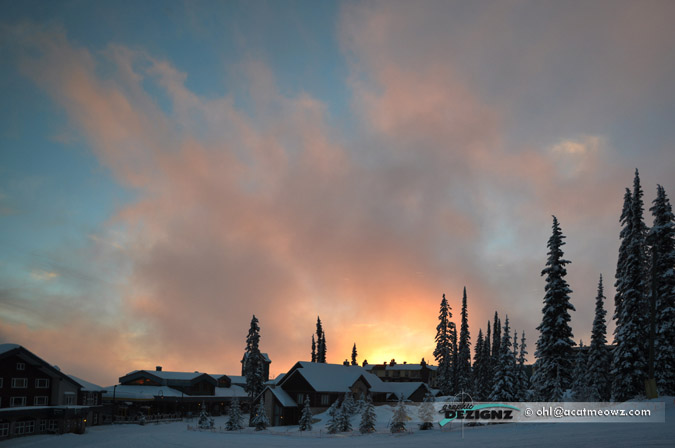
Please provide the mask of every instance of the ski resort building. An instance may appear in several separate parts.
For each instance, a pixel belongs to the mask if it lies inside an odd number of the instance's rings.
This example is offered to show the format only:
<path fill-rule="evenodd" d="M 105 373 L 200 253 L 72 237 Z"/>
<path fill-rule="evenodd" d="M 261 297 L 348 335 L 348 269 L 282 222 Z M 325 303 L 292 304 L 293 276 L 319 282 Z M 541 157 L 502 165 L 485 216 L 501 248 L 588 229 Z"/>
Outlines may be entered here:
<path fill-rule="evenodd" d="M 425 395 L 432 391 L 425 383 L 419 382 L 397 383 L 386 383 L 363 367 L 350 365 L 303 362 L 297 362 L 287 373 L 274 384 L 269 384 L 255 401 L 257 404 L 262 397 L 265 403 L 266 413 L 273 426 L 298 424 L 305 398 L 308 395 L 313 413 L 322 412 L 337 400 L 341 399 L 347 394 L 351 394 L 356 399 L 369 394 L 374 402 L 398 401 L 399 397 L 411 401 L 422 401 Z"/>
<path fill-rule="evenodd" d="M 164 371 L 160 365 L 153 370 L 139 370 L 133 371 L 119 378 L 119 384 L 105 389 L 103 398 L 114 406 L 115 415 L 120 418 L 140 418 L 140 415 L 171 414 L 178 416 L 198 414 L 203 404 L 211 414 L 220 415 L 235 398 L 241 401 L 244 408 L 248 408 L 248 394 L 244 391 L 245 377 L 229 376 L 224 374 L 212 375 L 200 372 L 186 372 Z"/>
<path fill-rule="evenodd" d="M 423 382 L 433 388 L 437 387 L 437 366 L 429 365 L 422 359 L 421 363 L 417 364 L 408 364 L 406 361 L 401 364 L 392 359 L 390 363 L 385 362 L 382 364 L 366 364 L 362 367 L 385 382 Z"/>
<path fill-rule="evenodd" d="M 101 388 L 88 382 L 69 376 L 20 345 L 14 344 L 0 344 L 0 440 L 11 437 L 40 433 L 53 433 L 84 432 L 86 426 L 100 423 L 105 409 L 101 402 Z"/>

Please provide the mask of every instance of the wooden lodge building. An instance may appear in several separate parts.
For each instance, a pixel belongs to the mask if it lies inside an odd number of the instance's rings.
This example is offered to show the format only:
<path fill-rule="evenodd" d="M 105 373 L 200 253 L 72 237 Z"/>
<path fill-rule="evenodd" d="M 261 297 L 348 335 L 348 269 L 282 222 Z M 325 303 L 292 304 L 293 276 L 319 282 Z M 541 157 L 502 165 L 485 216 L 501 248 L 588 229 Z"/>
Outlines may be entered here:
<path fill-rule="evenodd" d="M 364 369 L 377 376 L 384 382 L 423 382 L 433 388 L 437 388 L 437 366 L 428 365 L 423 358 L 419 364 L 409 364 L 405 361 L 401 364 L 397 363 L 393 358 L 390 363 L 385 362 L 382 364 L 363 364 Z"/>
<path fill-rule="evenodd" d="M 402 396 L 404 400 L 420 402 L 431 390 L 424 382 L 386 383 L 363 367 L 321 363 L 297 362 L 287 373 L 274 384 L 269 384 L 255 400 L 257 404 L 260 399 L 264 399 L 266 413 L 273 426 L 298 424 L 305 398 L 308 395 L 313 413 L 321 412 L 350 392 L 357 400 L 363 395 L 370 395 L 374 402 L 396 401 Z"/>
<path fill-rule="evenodd" d="M 196 415 L 204 404 L 211 414 L 220 416 L 235 398 L 239 400 L 243 408 L 248 409 L 248 394 L 244 391 L 245 378 L 240 376 L 230 376 L 222 374 L 215 375 L 199 372 L 184 372 L 164 371 L 160 365 L 153 370 L 139 370 L 133 371 L 119 378 L 119 384 L 105 389 L 104 399 L 113 405 L 116 418 L 140 418 L 140 415 L 172 414 L 177 416 Z"/>
<path fill-rule="evenodd" d="M 100 387 L 63 373 L 56 367 L 48 363 L 20 345 L 14 344 L 0 344 L 0 440 L 11 437 L 41 433 L 51 433 L 84 432 L 85 427 L 101 423 L 101 415 L 106 411 L 101 401 L 102 391 Z"/>

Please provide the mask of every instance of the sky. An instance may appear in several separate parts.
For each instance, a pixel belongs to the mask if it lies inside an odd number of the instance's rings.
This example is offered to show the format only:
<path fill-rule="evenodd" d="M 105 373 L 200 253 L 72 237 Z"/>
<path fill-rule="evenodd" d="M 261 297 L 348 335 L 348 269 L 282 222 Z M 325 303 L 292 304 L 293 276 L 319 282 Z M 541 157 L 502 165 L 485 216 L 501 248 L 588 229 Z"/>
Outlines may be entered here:
<path fill-rule="evenodd" d="M 359 362 L 431 360 L 440 299 L 445 293 L 458 324 L 463 289 L 467 289 L 471 343 L 495 312 L 509 317 L 511 328 L 525 332 L 532 362 L 544 294 L 544 268 L 553 215 L 559 219 L 566 241 L 574 339 L 589 342 L 598 277 L 604 275 L 608 310 L 612 313 L 622 194 L 639 168 L 647 210 L 660 183 L 671 198 L 675 191 L 675 3 L 671 1 L 347 1 L 119 1 L 115 2 L 2 0 L 0 36 L 0 342 L 17 342 L 69 373 L 107 387 L 134 368 L 238 374 L 252 314 L 261 322 L 261 350 L 270 354 L 272 375 L 285 372 L 298 360 L 308 360 L 317 316 L 322 317 L 330 362 L 342 363 L 356 342 Z"/>

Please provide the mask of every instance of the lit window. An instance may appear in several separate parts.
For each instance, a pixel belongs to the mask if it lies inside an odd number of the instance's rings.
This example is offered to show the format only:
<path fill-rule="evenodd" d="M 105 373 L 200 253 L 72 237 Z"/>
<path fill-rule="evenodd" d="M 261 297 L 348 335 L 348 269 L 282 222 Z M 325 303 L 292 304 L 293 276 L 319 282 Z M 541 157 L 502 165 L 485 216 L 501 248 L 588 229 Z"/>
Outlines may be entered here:
<path fill-rule="evenodd" d="M 35 387 L 39 389 L 42 388 L 48 388 L 49 386 L 49 379 L 45 378 L 40 378 L 35 380 Z"/>
<path fill-rule="evenodd" d="M 28 384 L 27 378 L 12 378 L 12 388 L 27 388 L 27 382 Z"/>
<path fill-rule="evenodd" d="M 11 397 L 10 400 L 10 407 L 21 407 L 26 405 L 26 398 L 25 396 L 23 397 Z"/>
<path fill-rule="evenodd" d="M 46 406 L 48 403 L 48 397 L 46 396 L 35 396 L 34 399 L 34 405 L 37 406 Z"/>

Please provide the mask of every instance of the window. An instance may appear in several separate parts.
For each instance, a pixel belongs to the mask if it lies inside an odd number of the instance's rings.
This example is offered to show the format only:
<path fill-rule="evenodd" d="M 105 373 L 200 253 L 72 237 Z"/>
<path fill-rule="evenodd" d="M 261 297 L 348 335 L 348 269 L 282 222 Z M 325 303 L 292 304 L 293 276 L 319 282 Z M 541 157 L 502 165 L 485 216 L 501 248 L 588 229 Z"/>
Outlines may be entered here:
<path fill-rule="evenodd" d="M 16 370 L 20 371 L 24 371 L 25 369 L 25 363 L 19 362 L 16 365 Z"/>
<path fill-rule="evenodd" d="M 7 437 L 9 434 L 9 423 L 7 422 L 2 422 L 4 423 L 0 423 L 0 437 Z"/>
<path fill-rule="evenodd" d="M 324 406 L 328 406 L 329 404 L 329 395 L 325 394 L 321 395 L 321 405 Z"/>
<path fill-rule="evenodd" d="M 28 384 L 27 378 L 12 378 L 12 388 L 27 388 L 27 382 Z"/>
<path fill-rule="evenodd" d="M 73 394 L 67 394 L 65 397 L 65 405 L 74 405 L 75 403 L 75 395 Z"/>
<path fill-rule="evenodd" d="M 297 403 L 301 405 L 302 403 L 303 405 L 304 398 L 302 393 L 298 393 L 297 396 Z"/>
<path fill-rule="evenodd" d="M 25 406 L 26 404 L 26 398 L 25 396 L 23 397 L 11 397 L 10 400 L 10 407 L 18 407 Z"/>
<path fill-rule="evenodd" d="M 34 399 L 34 405 L 37 406 L 46 406 L 48 403 L 48 397 L 46 396 L 35 396 Z"/>
<path fill-rule="evenodd" d="M 44 419 L 41 419 L 39 423 L 39 432 L 46 432 L 48 425 L 48 420 Z"/>
<path fill-rule="evenodd" d="M 53 432 L 57 430 L 58 428 L 58 421 L 56 420 L 49 420 L 49 424 L 48 429 Z"/>
<path fill-rule="evenodd" d="M 15 434 L 19 435 L 26 434 L 30 434 L 34 432 L 35 425 L 35 421 L 32 420 L 30 421 L 15 422 Z"/>
<path fill-rule="evenodd" d="M 44 388 L 49 388 L 49 379 L 45 378 L 40 378 L 35 380 L 35 387 L 39 389 Z"/>

